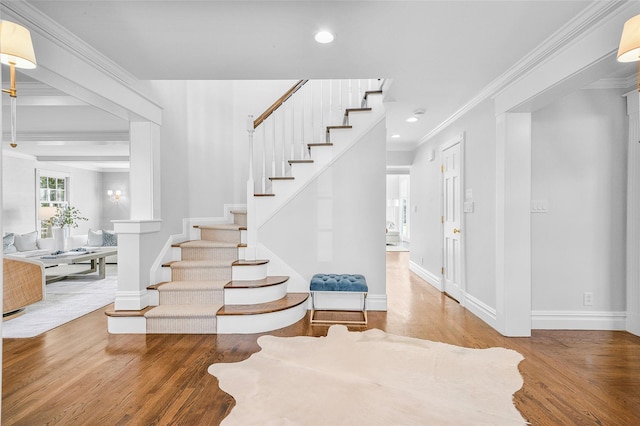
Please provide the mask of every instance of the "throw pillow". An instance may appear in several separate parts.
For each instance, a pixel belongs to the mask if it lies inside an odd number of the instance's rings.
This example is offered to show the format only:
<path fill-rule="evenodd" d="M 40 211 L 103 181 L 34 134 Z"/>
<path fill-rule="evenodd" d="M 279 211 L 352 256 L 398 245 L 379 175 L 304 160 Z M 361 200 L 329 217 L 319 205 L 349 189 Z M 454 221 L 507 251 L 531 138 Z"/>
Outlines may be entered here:
<path fill-rule="evenodd" d="M 103 246 L 103 231 L 101 230 L 93 230 L 89 229 L 88 234 L 87 245 L 93 247 Z"/>
<path fill-rule="evenodd" d="M 15 239 L 15 235 L 13 233 L 9 233 L 3 237 L 3 252 L 6 254 L 14 253 L 17 252 L 17 248 L 14 244 Z"/>
<path fill-rule="evenodd" d="M 102 234 L 103 240 L 102 245 L 105 246 L 117 246 L 117 233 L 116 235 L 114 231 L 111 231 L 103 230 Z"/>
<path fill-rule="evenodd" d="M 15 239 L 14 243 L 18 251 L 29 251 L 38 249 L 37 242 L 37 230 L 29 233 L 20 235 L 16 234 L 14 237 Z"/>

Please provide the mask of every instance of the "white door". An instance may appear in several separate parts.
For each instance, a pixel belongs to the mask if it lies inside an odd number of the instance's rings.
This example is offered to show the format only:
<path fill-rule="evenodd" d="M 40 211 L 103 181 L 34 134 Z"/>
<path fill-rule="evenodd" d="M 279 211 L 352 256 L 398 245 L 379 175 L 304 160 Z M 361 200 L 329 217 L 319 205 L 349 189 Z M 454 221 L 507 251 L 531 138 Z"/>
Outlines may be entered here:
<path fill-rule="evenodd" d="M 461 288 L 461 207 L 461 143 L 457 142 L 442 149 L 443 201 L 443 213 L 442 217 L 443 229 L 443 273 L 444 291 L 453 298 L 460 301 L 462 293 Z"/>

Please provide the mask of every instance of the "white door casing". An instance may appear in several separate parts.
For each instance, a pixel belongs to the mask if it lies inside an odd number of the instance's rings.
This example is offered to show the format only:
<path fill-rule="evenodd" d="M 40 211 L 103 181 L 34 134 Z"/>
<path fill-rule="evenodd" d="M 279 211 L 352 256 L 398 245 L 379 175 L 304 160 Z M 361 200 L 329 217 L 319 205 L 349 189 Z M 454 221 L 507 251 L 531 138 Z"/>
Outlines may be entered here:
<path fill-rule="evenodd" d="M 463 254 L 462 245 L 464 240 L 462 236 L 462 197 L 461 193 L 463 166 L 462 157 L 462 136 L 442 146 L 441 147 L 442 169 L 442 202 L 443 246 L 443 288 L 448 295 L 462 303 L 464 294 L 463 285 Z"/>

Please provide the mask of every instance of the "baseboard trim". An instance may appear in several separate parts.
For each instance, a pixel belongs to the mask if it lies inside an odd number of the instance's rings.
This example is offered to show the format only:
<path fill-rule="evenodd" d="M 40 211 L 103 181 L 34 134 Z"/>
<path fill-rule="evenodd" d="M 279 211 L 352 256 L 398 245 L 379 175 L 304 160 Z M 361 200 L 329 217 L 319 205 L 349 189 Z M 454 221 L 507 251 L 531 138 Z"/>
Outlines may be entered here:
<path fill-rule="evenodd" d="M 473 296 L 468 293 L 466 293 L 463 298 L 464 300 L 464 307 L 477 316 L 493 328 L 497 330 L 497 313 L 496 309 L 491 307 L 485 303 Z"/>
<path fill-rule="evenodd" d="M 366 302 L 366 311 L 387 311 L 387 294 L 368 294 Z"/>
<path fill-rule="evenodd" d="M 108 332 L 111 334 L 146 334 L 146 318 L 143 316 L 137 316 L 135 317 L 107 317 Z"/>
<path fill-rule="evenodd" d="M 149 305 L 149 297 L 148 293 L 146 289 L 138 291 L 116 291 L 116 295 L 114 305 L 115 310 L 139 310 L 143 309 Z"/>
<path fill-rule="evenodd" d="M 532 329 L 583 330 L 626 330 L 626 312 L 622 311 L 532 311 Z"/>
<path fill-rule="evenodd" d="M 441 276 L 432 273 L 421 266 L 410 260 L 409 265 L 409 269 L 417 275 L 422 279 L 435 288 L 442 292 L 444 289 L 442 283 Z"/>
<path fill-rule="evenodd" d="M 626 329 L 628 332 L 638 336 L 640 336 L 640 314 L 636 313 L 631 313 L 627 312 L 626 323 Z"/>

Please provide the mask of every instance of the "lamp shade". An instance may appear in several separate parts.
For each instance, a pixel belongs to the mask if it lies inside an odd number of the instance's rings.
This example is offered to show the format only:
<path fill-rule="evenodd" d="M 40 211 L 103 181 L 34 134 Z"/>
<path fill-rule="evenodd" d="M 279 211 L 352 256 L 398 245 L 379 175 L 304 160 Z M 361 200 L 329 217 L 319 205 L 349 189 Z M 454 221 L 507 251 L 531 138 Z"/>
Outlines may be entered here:
<path fill-rule="evenodd" d="M 29 30 L 24 27 L 12 22 L 4 20 L 0 22 L 0 63 L 8 65 L 13 62 L 16 68 L 32 69 L 36 67 L 36 60 Z"/>
<path fill-rule="evenodd" d="M 58 208 L 54 207 L 41 206 L 38 210 L 38 220 L 42 221 L 46 221 L 48 220 L 56 214 L 57 209 Z"/>
<path fill-rule="evenodd" d="M 640 60 L 640 14 L 627 21 L 624 25 L 619 47 L 617 58 L 619 62 L 634 62 Z"/>

